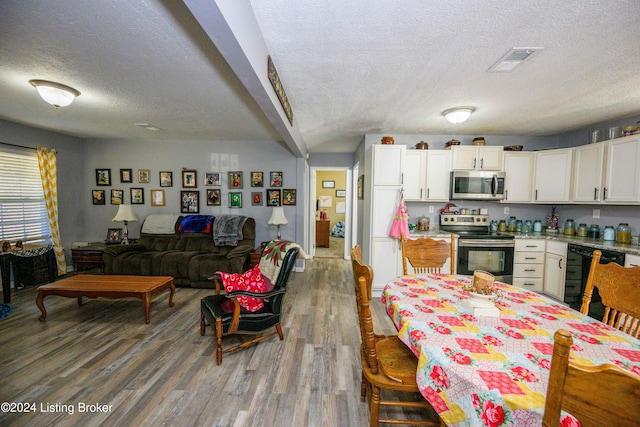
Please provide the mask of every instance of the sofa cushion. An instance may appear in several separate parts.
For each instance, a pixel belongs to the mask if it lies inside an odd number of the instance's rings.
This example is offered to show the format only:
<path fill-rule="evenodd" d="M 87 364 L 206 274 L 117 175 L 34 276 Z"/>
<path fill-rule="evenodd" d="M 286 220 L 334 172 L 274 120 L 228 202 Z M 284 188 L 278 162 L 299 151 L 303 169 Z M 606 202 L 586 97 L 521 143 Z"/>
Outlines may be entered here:
<path fill-rule="evenodd" d="M 186 215 L 182 220 L 178 228 L 178 231 L 184 233 L 203 233 L 210 234 L 212 230 L 212 223 L 215 217 L 208 215 Z"/>

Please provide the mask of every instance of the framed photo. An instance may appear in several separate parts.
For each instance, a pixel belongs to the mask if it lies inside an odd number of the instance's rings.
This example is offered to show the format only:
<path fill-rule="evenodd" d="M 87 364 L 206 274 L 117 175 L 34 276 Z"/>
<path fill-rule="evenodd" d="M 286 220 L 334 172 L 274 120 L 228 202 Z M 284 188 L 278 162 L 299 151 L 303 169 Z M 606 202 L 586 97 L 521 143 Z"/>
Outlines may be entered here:
<path fill-rule="evenodd" d="M 133 182 L 132 177 L 132 169 L 120 169 L 120 182 L 123 183 L 131 183 Z"/>
<path fill-rule="evenodd" d="M 212 172 L 210 173 L 205 173 L 205 186 L 221 186 L 221 178 L 220 173 L 216 173 Z"/>
<path fill-rule="evenodd" d="M 243 179 L 242 172 L 240 171 L 230 171 L 232 172 L 228 172 L 228 188 L 231 189 L 242 189 L 243 187 Z"/>
<path fill-rule="evenodd" d="M 346 190 L 336 190 L 336 197 L 338 198 L 342 198 L 346 197 Z"/>
<path fill-rule="evenodd" d="M 122 239 L 122 228 L 109 228 L 108 231 L 106 241 L 108 242 L 115 243 L 119 243 Z"/>
<path fill-rule="evenodd" d="M 358 194 L 358 198 L 359 200 L 363 200 L 364 198 L 364 175 L 360 175 L 358 179 L 357 188 Z"/>
<path fill-rule="evenodd" d="M 296 204 L 296 189 L 283 189 L 282 192 L 282 205 L 288 205 L 295 206 Z"/>
<path fill-rule="evenodd" d="M 221 190 L 219 189 L 207 189 L 207 205 L 210 206 L 220 206 L 221 204 Z"/>
<path fill-rule="evenodd" d="M 263 172 L 251 172 L 251 187 L 263 187 Z"/>
<path fill-rule="evenodd" d="M 112 189 L 111 192 L 111 204 L 114 205 L 119 205 L 124 203 L 124 194 L 123 190 L 116 189 Z"/>
<path fill-rule="evenodd" d="M 197 188 L 197 174 L 196 170 L 183 170 L 182 173 L 182 187 L 185 188 Z"/>
<path fill-rule="evenodd" d="M 318 199 L 318 206 L 321 207 L 332 207 L 332 197 L 330 196 L 319 196 Z"/>
<path fill-rule="evenodd" d="M 130 191 L 131 200 L 131 204 L 144 204 L 144 193 L 143 188 L 131 188 Z"/>
<path fill-rule="evenodd" d="M 165 190 L 164 190 L 158 189 L 160 190 L 151 190 L 151 206 L 165 206 Z"/>
<path fill-rule="evenodd" d="M 110 186 L 111 184 L 111 169 L 97 169 L 95 170 L 96 176 L 96 185 L 99 186 Z"/>
<path fill-rule="evenodd" d="M 242 193 L 240 192 L 230 192 L 229 195 L 229 204 L 230 208 L 241 208 L 242 206 Z"/>
<path fill-rule="evenodd" d="M 335 188 L 335 181 L 331 180 L 332 181 L 326 180 L 324 181 L 322 181 L 322 188 Z"/>
<path fill-rule="evenodd" d="M 92 190 L 92 195 L 93 205 L 104 205 L 106 204 L 105 195 L 105 190 Z"/>
<path fill-rule="evenodd" d="M 181 213 L 187 213 L 192 214 L 199 213 L 199 191 L 181 191 L 180 195 L 181 207 Z"/>
<path fill-rule="evenodd" d="M 149 183 L 150 181 L 150 170 L 148 169 L 139 169 L 138 172 L 138 183 Z"/>
<path fill-rule="evenodd" d="M 171 171 L 160 171 L 159 174 L 160 183 L 160 187 L 171 187 L 173 186 L 173 182 L 172 173 Z"/>
<path fill-rule="evenodd" d="M 267 192 L 267 206 L 280 206 L 281 204 L 280 199 L 281 201 L 281 190 L 277 189 L 268 189 Z"/>
<path fill-rule="evenodd" d="M 270 186 L 273 187 L 282 187 L 283 183 L 283 173 L 278 171 L 271 171 L 270 174 Z"/>
<path fill-rule="evenodd" d="M 262 206 L 263 204 L 262 192 L 252 192 L 251 195 L 252 202 L 252 206 Z"/>

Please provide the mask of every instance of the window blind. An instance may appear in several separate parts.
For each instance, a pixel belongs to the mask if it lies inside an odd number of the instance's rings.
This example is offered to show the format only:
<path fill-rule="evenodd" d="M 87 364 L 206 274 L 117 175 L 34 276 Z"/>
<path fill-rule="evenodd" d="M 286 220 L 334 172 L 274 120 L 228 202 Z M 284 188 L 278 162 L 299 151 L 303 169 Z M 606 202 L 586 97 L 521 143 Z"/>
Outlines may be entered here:
<path fill-rule="evenodd" d="M 13 242 L 20 240 L 33 243 L 44 242 L 50 240 L 50 230 L 46 207 L 39 169 L 36 150 L 7 147 L 0 145 L 0 241 L 9 241 Z"/>

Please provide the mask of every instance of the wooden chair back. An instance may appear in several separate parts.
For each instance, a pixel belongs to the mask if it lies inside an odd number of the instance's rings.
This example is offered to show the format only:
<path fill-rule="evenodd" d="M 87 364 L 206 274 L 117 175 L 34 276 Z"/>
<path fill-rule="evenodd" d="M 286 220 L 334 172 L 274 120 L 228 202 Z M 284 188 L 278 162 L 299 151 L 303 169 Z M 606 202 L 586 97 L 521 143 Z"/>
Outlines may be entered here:
<path fill-rule="evenodd" d="M 413 274 L 442 273 L 441 269 L 445 264 L 447 259 L 451 259 L 449 274 L 454 274 L 455 257 L 454 259 L 455 239 L 456 235 L 452 233 L 450 242 L 443 240 L 437 240 L 430 238 L 406 239 L 401 234 L 401 239 L 403 266 L 403 271 L 405 275 L 409 274 L 408 262 L 413 270 Z"/>
<path fill-rule="evenodd" d="M 569 331 L 560 329 L 555 333 L 553 352 L 542 427 L 556 427 L 560 424 L 561 410 L 565 410 L 576 418 L 583 427 L 621 426 L 639 426 L 640 408 L 640 377 L 632 374 L 612 364 L 596 366 L 582 366 L 570 361 L 569 356 L 573 340 Z"/>
<path fill-rule="evenodd" d="M 597 288 L 605 308 L 603 322 L 636 338 L 640 336 L 640 267 L 626 268 L 615 263 L 600 264 L 601 251 L 595 249 L 593 256 L 580 310 L 584 314 L 588 314 L 594 288 Z"/>
<path fill-rule="evenodd" d="M 373 322 L 370 306 L 372 282 L 373 282 L 373 271 L 369 265 L 363 263 L 359 256 L 359 245 L 351 251 L 352 266 L 354 279 L 356 301 L 361 337 L 361 352 L 364 361 L 374 374 L 378 374 L 378 360 L 376 352 L 375 338 Z"/>

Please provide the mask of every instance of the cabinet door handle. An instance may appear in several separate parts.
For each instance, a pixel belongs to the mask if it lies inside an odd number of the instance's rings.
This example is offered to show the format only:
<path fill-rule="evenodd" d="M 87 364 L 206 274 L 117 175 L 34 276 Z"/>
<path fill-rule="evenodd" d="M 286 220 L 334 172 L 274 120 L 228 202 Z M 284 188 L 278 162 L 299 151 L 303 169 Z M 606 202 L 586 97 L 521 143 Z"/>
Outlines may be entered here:
<path fill-rule="evenodd" d="M 594 189 L 594 201 L 597 201 L 597 197 L 598 189 L 596 186 Z"/>
<path fill-rule="evenodd" d="M 505 190 L 505 201 L 508 200 L 508 190 Z"/>
<path fill-rule="evenodd" d="M 483 169 L 483 158 L 481 158 L 480 165 L 480 169 Z"/>
<path fill-rule="evenodd" d="M 474 170 L 476 168 L 477 158 L 474 158 L 473 165 Z"/>
<path fill-rule="evenodd" d="M 404 173 L 401 173 L 401 184 L 405 183 L 404 182 Z"/>
<path fill-rule="evenodd" d="M 535 199 L 537 202 L 538 198 L 538 191 L 536 188 L 535 193 Z"/>
<path fill-rule="evenodd" d="M 603 189 L 603 200 L 606 200 L 607 198 L 607 189 L 605 186 Z"/>
<path fill-rule="evenodd" d="M 526 245 L 525 247 L 530 248 L 534 248 L 538 246 L 536 245 Z"/>
<path fill-rule="evenodd" d="M 526 269 L 523 271 L 530 272 L 534 272 L 537 270 L 535 269 Z"/>
<path fill-rule="evenodd" d="M 559 259 L 559 268 L 562 269 L 562 259 Z"/>
<path fill-rule="evenodd" d="M 526 260 L 534 260 L 537 258 L 535 257 L 525 257 Z"/>
<path fill-rule="evenodd" d="M 428 199 L 430 196 L 430 188 L 427 188 L 427 194 L 426 198 Z"/>
<path fill-rule="evenodd" d="M 522 283 L 526 286 L 535 286 L 535 284 L 533 283 Z"/>

